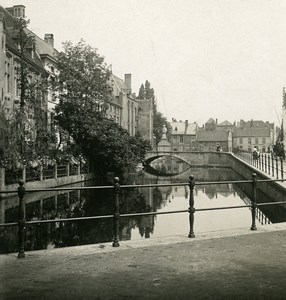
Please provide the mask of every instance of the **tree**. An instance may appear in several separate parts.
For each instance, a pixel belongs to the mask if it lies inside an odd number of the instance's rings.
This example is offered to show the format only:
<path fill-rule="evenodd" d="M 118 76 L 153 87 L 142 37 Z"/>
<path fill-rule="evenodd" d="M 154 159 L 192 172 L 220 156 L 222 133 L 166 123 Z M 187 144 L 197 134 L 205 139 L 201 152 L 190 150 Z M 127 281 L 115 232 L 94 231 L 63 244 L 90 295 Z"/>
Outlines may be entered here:
<path fill-rule="evenodd" d="M 138 99 L 145 99 L 146 98 L 145 93 L 145 89 L 143 83 L 140 87 L 138 97 Z"/>
<path fill-rule="evenodd" d="M 106 118 L 106 111 L 107 105 L 112 96 L 111 92 L 110 79 L 111 71 L 104 61 L 103 57 L 97 53 L 97 50 L 88 45 L 83 40 L 74 45 L 70 42 L 64 43 L 64 51 L 58 55 L 58 68 L 59 74 L 55 81 L 55 85 L 58 93 L 59 103 L 56 107 L 56 119 L 60 127 L 68 132 L 71 138 L 70 143 L 75 145 L 94 167 L 97 173 L 103 176 L 107 171 L 112 171 L 120 174 L 131 169 L 143 159 L 148 145 L 140 136 L 131 137 L 128 132 L 112 120 Z"/>

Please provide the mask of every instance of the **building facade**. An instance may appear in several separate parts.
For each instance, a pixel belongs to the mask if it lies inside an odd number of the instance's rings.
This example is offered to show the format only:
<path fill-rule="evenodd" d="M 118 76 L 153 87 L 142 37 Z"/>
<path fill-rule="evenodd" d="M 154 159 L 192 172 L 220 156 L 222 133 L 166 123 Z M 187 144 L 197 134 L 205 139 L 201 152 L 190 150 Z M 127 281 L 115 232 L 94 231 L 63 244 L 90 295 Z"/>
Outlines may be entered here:
<path fill-rule="evenodd" d="M 107 111 L 107 116 L 110 117 L 115 118 L 115 121 L 125 129 L 126 129 L 132 137 L 138 131 L 139 119 L 139 103 L 136 98 L 135 94 L 132 94 L 131 81 L 131 74 L 125 74 L 125 80 L 123 80 L 113 74 L 112 73 L 111 82 L 113 93 L 114 101 L 109 101 L 109 108 Z"/>
<path fill-rule="evenodd" d="M 173 151 L 191 151 L 196 149 L 196 140 L 197 124 L 195 123 L 189 123 L 187 119 L 185 122 L 179 121 L 178 123 L 174 118 L 170 124 L 171 128 L 172 128 L 170 137 L 171 149 Z"/>
<path fill-rule="evenodd" d="M 47 78 L 48 74 L 45 69 L 39 53 L 38 52 L 39 46 L 33 34 L 27 28 L 19 26 L 19 20 L 25 19 L 25 6 L 21 5 L 17 5 L 6 9 L 0 6 L 0 39 L 1 43 L 0 52 L 0 115 L 1 121 L 0 132 L 0 138 L 2 145 L 11 134 L 7 128 L 8 121 L 12 120 L 17 109 L 18 111 L 21 103 L 25 101 L 25 130 L 28 134 L 24 137 L 29 141 L 34 139 L 36 136 L 35 106 L 40 112 L 44 126 L 47 124 L 47 112 L 48 108 L 47 99 L 47 94 L 42 92 L 42 90 L 37 86 L 36 82 L 41 81 L 41 78 Z M 21 76 L 25 71 L 25 77 L 26 82 L 24 93 L 29 93 L 31 99 L 33 99 L 33 103 L 26 103 L 26 100 L 21 99 L 21 91 L 20 86 L 21 80 Z"/>
<path fill-rule="evenodd" d="M 199 131 L 197 132 L 196 143 L 196 149 L 199 151 L 217 151 L 217 147 L 219 146 L 222 151 L 228 152 L 232 151 L 232 143 L 233 145 L 232 138 L 232 134 L 231 130 L 223 130 L 225 131 L 217 130 L 208 130 L 204 131 Z"/>

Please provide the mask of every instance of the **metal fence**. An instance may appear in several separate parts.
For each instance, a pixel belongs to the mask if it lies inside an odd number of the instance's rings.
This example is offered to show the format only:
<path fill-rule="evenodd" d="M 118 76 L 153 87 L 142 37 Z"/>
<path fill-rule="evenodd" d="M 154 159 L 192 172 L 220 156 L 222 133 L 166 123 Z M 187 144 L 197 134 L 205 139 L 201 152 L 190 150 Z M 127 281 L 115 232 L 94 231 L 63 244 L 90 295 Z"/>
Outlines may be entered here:
<path fill-rule="evenodd" d="M 282 179 L 286 178 L 285 173 L 285 167 L 284 165 L 285 163 L 282 157 L 277 156 L 272 153 L 261 153 L 258 158 L 254 158 L 251 152 L 241 151 L 234 151 L 234 154 L 241 159 L 267 174 L 278 179 Z"/>
<path fill-rule="evenodd" d="M 144 216 L 181 213 L 189 213 L 189 231 L 188 238 L 195 238 L 194 227 L 194 213 L 201 211 L 223 210 L 234 209 L 249 208 L 251 212 L 251 230 L 257 230 L 256 223 L 256 218 L 260 219 L 263 218 L 264 223 L 269 223 L 269 220 L 267 219 L 259 212 L 258 207 L 268 205 L 286 204 L 286 201 L 261 203 L 257 204 L 257 187 L 258 183 L 273 182 L 282 181 L 282 179 L 268 179 L 258 180 L 256 173 L 253 173 L 252 179 L 248 180 L 224 181 L 200 182 L 196 182 L 194 177 L 190 175 L 189 181 L 184 183 L 164 184 L 129 185 L 124 185 L 120 186 L 119 177 L 114 177 L 114 186 L 102 186 L 80 187 L 53 188 L 43 189 L 35 189 L 25 190 L 24 183 L 21 179 L 19 182 L 19 186 L 16 192 L 0 192 L 0 193 L 18 193 L 19 201 L 19 219 L 13 223 L 8 223 L 0 224 L 0 226 L 18 226 L 18 233 L 19 245 L 18 258 L 25 258 L 25 251 L 24 247 L 25 243 L 25 237 L 26 225 L 60 222 L 81 221 L 95 219 L 107 219 L 113 218 L 113 247 L 119 247 L 119 226 L 120 218 L 139 216 Z M 33 193 L 33 192 L 54 191 L 68 191 L 91 190 L 95 189 L 113 189 L 114 197 L 114 213 L 110 215 L 101 215 L 85 217 L 69 218 L 31 221 L 26 221 L 25 210 L 25 202 L 24 197 L 26 192 Z M 119 196 L 121 189 L 127 189 L 148 187 L 169 187 L 172 186 L 188 186 L 190 191 L 189 198 L 189 207 L 184 210 L 180 210 L 163 212 L 128 213 L 120 215 Z M 221 207 L 195 209 L 194 188 L 197 185 L 236 184 L 240 184 L 240 183 L 252 185 L 252 197 L 249 203 L 244 205 Z"/>

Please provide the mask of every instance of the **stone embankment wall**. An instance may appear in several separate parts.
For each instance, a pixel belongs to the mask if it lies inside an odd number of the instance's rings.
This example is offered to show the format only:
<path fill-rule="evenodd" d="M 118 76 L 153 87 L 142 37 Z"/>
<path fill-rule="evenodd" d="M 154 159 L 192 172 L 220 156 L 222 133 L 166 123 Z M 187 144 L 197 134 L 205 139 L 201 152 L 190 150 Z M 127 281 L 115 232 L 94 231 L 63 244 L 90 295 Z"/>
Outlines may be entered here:
<path fill-rule="evenodd" d="M 275 179 L 257 169 L 251 165 L 237 157 L 233 153 L 225 152 L 159 152 L 149 152 L 146 158 L 146 161 L 152 161 L 152 157 L 158 156 L 159 157 L 164 155 L 169 156 L 176 157 L 183 160 L 187 163 L 192 167 L 201 168 L 229 168 L 233 169 L 237 173 L 239 174 L 245 179 L 253 180 L 252 179 L 253 172 L 257 174 L 257 180 Z M 286 179 L 285 182 L 268 182 L 258 183 L 258 188 L 264 193 L 269 196 L 276 201 L 284 201 L 286 194 Z M 179 179 L 180 175 L 171 177 L 174 179 Z M 250 192 L 252 188 L 250 183 Z"/>
<path fill-rule="evenodd" d="M 80 171 L 75 175 L 71 175 L 67 174 L 67 176 L 59 177 L 55 176 L 54 178 L 45 179 L 41 178 L 43 179 L 36 181 L 25 182 L 25 186 L 26 190 L 31 189 L 41 189 L 54 187 L 58 187 L 66 185 L 89 180 L 93 178 L 93 175 L 90 173 L 80 173 Z M 11 197 L 15 196 L 15 194 L 9 193 L 4 193 L 7 191 L 9 192 L 12 191 L 16 191 L 19 186 L 19 184 L 17 183 L 5 185 L 5 169 L 1 168 L 0 169 L 0 192 L 5 192 L 0 194 L 0 199 L 3 198 Z"/>

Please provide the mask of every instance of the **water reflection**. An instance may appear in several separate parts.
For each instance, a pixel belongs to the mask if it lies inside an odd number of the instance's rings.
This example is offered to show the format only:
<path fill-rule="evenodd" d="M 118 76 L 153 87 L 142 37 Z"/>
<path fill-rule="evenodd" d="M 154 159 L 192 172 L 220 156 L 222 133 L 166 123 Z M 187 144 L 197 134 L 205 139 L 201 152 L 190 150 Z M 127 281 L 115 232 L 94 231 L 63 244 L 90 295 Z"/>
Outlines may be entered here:
<path fill-rule="evenodd" d="M 180 174 L 184 172 L 189 169 L 190 169 L 190 165 L 180 159 L 168 156 L 163 156 L 151 162 L 149 166 L 147 166 L 147 169 L 148 173 L 156 175 L 164 176 Z"/>
<path fill-rule="evenodd" d="M 55 192 L 32 194 L 25 195 L 27 220 L 61 219 L 65 218 L 100 215 L 109 215 L 114 213 L 114 204 L 112 190 L 86 190 L 63 193 Z M 108 218 L 103 220 L 91 220 L 64 222 L 57 222 L 27 226 L 26 243 L 25 247 L 26 251 L 31 250 L 44 249 L 96 243 L 111 242 L 113 238 L 113 220 Z M 122 189 L 120 196 L 120 213 L 163 212 L 178 210 L 187 210 L 188 206 L 189 192 L 188 186 L 179 186 L 175 187 L 165 186 L 163 187 L 154 187 Z M 187 212 L 178 214 L 120 218 L 119 240 L 125 240 L 176 235 L 187 235 L 189 230 L 188 216 Z M 195 209 L 229 206 L 236 206 L 250 203 L 251 192 L 251 184 L 221 184 L 196 186 L 194 190 L 195 196 Z M 251 227 L 251 211 L 247 208 L 240 209 L 200 212 L 195 213 L 195 223 L 194 232 L 200 232 L 245 227 Z M 211 169 L 201 168 L 191 168 L 176 176 L 160 177 L 141 172 L 132 178 L 132 182 L 137 184 L 187 182 L 192 173 L 198 181 L 204 181 L 235 180 L 240 179 L 239 175 L 229 169 L 215 168 Z M 18 245 L 17 227 L 0 227 L 0 253 L 16 252 Z M 263 224 L 270 222 L 280 222 L 286 220 L 286 215 L 283 207 L 274 206 L 270 208 L 262 207 L 258 214 L 258 223 Z M 17 197 L 0 201 L 2 223 L 17 222 L 18 212 Z M 257 197 L 259 203 L 269 201 L 269 197 L 258 190 Z M 95 183 L 89 182 L 84 185 L 92 185 Z"/>

